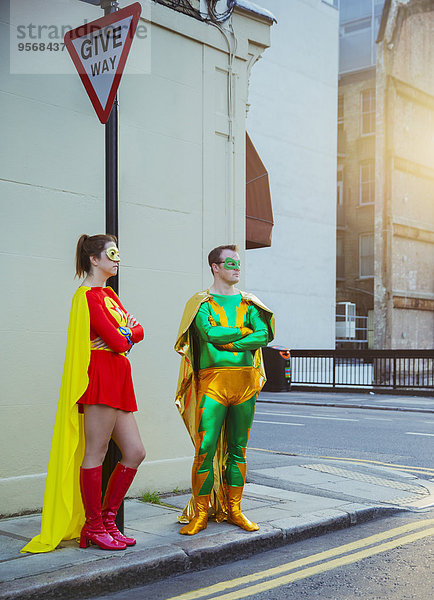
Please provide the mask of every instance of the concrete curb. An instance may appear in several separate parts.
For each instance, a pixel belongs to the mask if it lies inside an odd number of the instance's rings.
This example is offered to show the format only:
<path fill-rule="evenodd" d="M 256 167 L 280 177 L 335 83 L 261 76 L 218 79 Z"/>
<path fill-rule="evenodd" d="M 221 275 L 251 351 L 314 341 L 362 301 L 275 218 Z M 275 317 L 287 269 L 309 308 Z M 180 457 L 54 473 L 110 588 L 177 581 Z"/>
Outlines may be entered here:
<path fill-rule="evenodd" d="M 310 515 L 303 520 L 294 517 L 282 520 L 279 526 L 264 524 L 259 531 L 253 533 L 234 531 L 204 537 L 188 538 L 175 544 L 139 551 L 119 557 L 112 556 L 46 573 L 5 583 L 0 586 L 0 600 L 75 600 L 120 591 L 127 588 L 146 584 L 173 575 L 217 565 L 309 538 L 319 536 L 331 531 L 342 529 L 400 511 L 399 507 L 387 507 L 380 505 L 372 505 L 348 504 L 345 510 L 324 510 Z"/>
<path fill-rule="evenodd" d="M 170 546 L 162 546 L 129 554 L 121 558 L 113 556 L 61 569 L 55 572 L 50 572 L 15 581 L 5 583 L 0 588 L 0 600 L 9 600 L 76 599 L 80 597 L 84 598 L 122 590 L 130 586 L 144 584 L 175 573 L 180 573 L 189 569 L 189 560 L 185 553 L 180 549 Z M 124 582 L 127 577 L 128 586 Z"/>

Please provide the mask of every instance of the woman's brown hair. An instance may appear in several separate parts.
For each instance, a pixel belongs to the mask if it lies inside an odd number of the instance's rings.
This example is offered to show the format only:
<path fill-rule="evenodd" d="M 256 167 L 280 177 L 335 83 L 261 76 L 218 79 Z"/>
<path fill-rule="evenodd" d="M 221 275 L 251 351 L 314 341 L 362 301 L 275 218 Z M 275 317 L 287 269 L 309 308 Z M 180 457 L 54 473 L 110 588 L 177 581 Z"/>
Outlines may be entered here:
<path fill-rule="evenodd" d="M 88 236 L 87 234 L 82 234 L 77 242 L 76 255 L 76 275 L 80 278 L 89 273 L 91 269 L 90 256 L 100 256 L 107 242 L 113 242 L 117 245 L 117 240 L 116 236 L 109 234 L 100 234 L 92 236 Z"/>

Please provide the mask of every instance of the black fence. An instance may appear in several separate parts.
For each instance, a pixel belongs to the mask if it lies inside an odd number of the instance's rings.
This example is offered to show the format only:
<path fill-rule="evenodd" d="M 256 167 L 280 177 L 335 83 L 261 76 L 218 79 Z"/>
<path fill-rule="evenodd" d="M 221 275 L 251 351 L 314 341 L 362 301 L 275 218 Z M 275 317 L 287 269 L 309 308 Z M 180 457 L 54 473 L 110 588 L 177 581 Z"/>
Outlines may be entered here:
<path fill-rule="evenodd" d="M 415 390 L 434 391 L 434 350 L 375 350 L 361 349 L 357 350 L 343 349 L 336 350 L 291 350 L 291 385 L 299 387 L 362 388 L 381 388 L 395 390 Z"/>

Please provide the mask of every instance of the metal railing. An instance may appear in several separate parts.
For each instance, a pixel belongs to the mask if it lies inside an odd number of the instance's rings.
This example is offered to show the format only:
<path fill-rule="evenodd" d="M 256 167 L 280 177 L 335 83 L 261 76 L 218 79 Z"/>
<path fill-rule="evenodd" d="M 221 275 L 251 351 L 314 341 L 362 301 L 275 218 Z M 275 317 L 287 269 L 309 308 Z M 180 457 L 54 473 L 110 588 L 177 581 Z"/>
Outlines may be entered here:
<path fill-rule="evenodd" d="M 381 388 L 395 390 L 434 390 L 434 350 L 398 350 L 338 349 L 336 350 L 291 350 L 291 382 L 293 386 L 308 387 L 353 388 Z"/>

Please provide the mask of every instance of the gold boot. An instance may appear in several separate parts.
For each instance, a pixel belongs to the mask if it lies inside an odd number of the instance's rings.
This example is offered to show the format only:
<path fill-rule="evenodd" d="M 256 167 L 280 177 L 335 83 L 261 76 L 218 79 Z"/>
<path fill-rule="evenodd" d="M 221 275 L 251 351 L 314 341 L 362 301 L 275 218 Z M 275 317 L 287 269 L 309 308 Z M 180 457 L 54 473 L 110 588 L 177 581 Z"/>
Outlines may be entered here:
<path fill-rule="evenodd" d="M 194 535 L 200 531 L 207 528 L 208 512 L 210 496 L 206 495 L 207 496 L 197 496 L 194 498 L 195 502 L 195 515 L 191 521 L 186 525 L 180 529 L 180 534 L 187 535 Z"/>
<path fill-rule="evenodd" d="M 255 531 L 259 530 L 258 524 L 250 521 L 241 511 L 240 507 L 243 491 L 243 487 L 227 486 L 228 498 L 228 514 L 227 521 L 232 524 L 236 525 L 247 531 Z"/>

